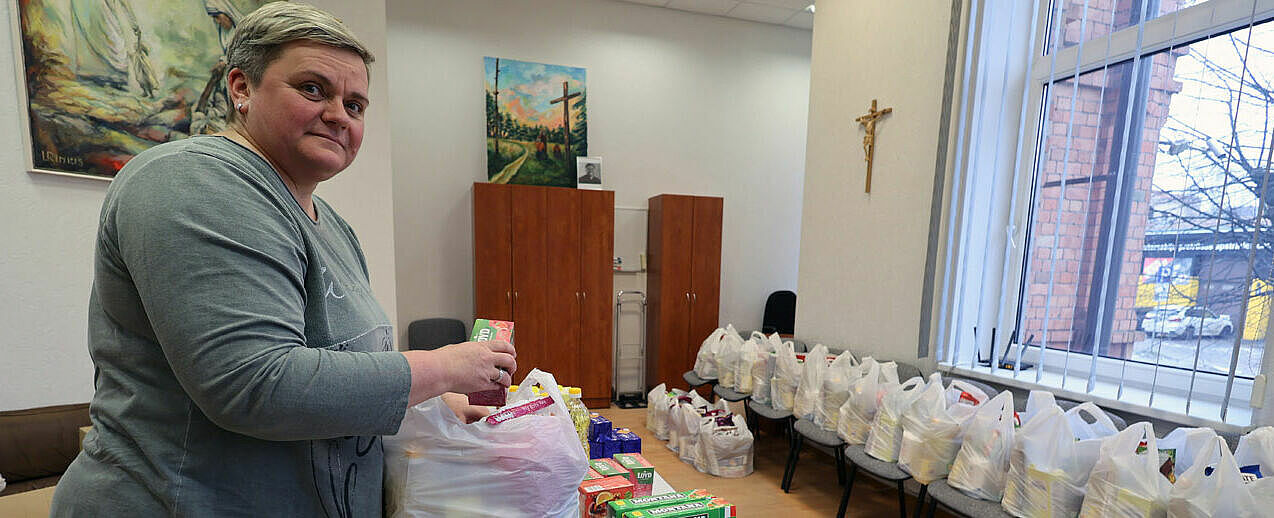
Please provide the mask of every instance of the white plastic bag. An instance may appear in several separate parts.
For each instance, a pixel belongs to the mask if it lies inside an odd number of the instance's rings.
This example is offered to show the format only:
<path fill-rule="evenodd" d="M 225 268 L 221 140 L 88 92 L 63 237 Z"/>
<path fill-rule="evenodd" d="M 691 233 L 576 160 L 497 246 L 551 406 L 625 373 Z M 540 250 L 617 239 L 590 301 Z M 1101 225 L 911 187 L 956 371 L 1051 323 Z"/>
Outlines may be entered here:
<path fill-rule="evenodd" d="M 557 390 L 547 390 L 547 395 L 553 399 L 550 415 L 525 415 L 492 426 L 485 420 L 466 425 L 437 397 L 408 409 L 398 433 L 384 438 L 385 464 L 386 515 L 392 517 L 459 516 L 487 515 L 569 517 L 578 514 L 578 486 L 584 475 L 588 458 L 580 443 L 566 406 Z M 522 382 L 523 388 L 538 382 L 545 387 L 557 387 L 553 375 L 534 369 Z M 515 404 L 533 396 L 511 401 Z"/>
<path fill-rule="evenodd" d="M 805 355 L 805 361 L 802 367 L 803 371 L 794 401 L 793 414 L 796 418 L 813 420 L 815 413 L 821 405 L 823 380 L 828 367 L 826 346 L 818 344 Z"/>
<path fill-rule="evenodd" d="M 672 422 L 673 410 L 677 407 L 680 397 L 687 395 L 686 391 L 674 388 L 668 392 L 655 396 L 655 399 L 648 402 L 648 405 L 656 407 L 656 417 L 655 428 L 650 429 L 657 439 L 665 441 L 669 440 L 672 427 Z"/>
<path fill-rule="evenodd" d="M 839 416 L 839 409 L 849 397 L 850 384 L 863 374 L 858 360 L 847 350 L 836 357 L 829 366 L 824 377 L 822 389 L 822 400 L 815 412 L 814 422 L 825 430 L 835 431 Z"/>
<path fill-rule="evenodd" d="M 666 397 L 667 391 L 665 383 L 661 383 L 648 393 L 647 398 L 646 427 L 649 430 L 657 437 L 661 435 L 666 435 L 666 431 L 667 421 L 666 417 L 667 407 L 660 404 L 661 400 Z"/>
<path fill-rule="evenodd" d="M 679 451 L 683 438 L 691 429 L 691 424 L 697 417 L 696 409 L 709 407 L 708 402 L 695 391 L 691 391 L 681 396 L 677 396 L 669 410 L 668 419 L 668 442 L 665 447 L 675 452 Z"/>
<path fill-rule="evenodd" d="M 705 380 L 712 380 L 718 378 L 718 371 L 717 354 L 720 348 L 721 340 L 726 334 L 726 329 L 722 328 L 717 328 L 714 332 L 709 335 L 702 343 L 700 348 L 697 354 L 693 369 L 696 375 Z"/>
<path fill-rule="evenodd" d="M 1222 517 L 1247 518 L 1269 516 L 1270 509 L 1261 509 L 1243 480 L 1238 464 L 1223 438 L 1218 436 L 1211 439 L 1210 443 L 1198 453 L 1191 465 L 1178 479 L 1170 491 L 1167 515 L 1172 518 L 1218 518 Z"/>
<path fill-rule="evenodd" d="M 1210 428 L 1189 428 L 1183 427 L 1176 429 L 1157 441 L 1159 450 L 1171 456 L 1173 464 L 1169 481 L 1175 483 L 1176 479 L 1192 466 L 1194 460 L 1202 450 L 1212 444 L 1210 440 L 1218 435 Z M 1161 473 L 1165 471 L 1161 461 Z"/>
<path fill-rule="evenodd" d="M 903 431 L 900 424 L 901 416 L 910 406 L 926 385 L 921 377 L 914 377 L 899 385 L 890 387 L 886 393 L 882 396 L 865 443 L 865 450 L 869 455 L 886 462 L 896 462 L 899 451 Z M 940 373 L 933 373 L 929 383 L 941 385 Z"/>
<path fill-rule="evenodd" d="M 1161 517 L 1165 515 L 1167 498 L 1172 486 L 1159 469 L 1160 464 L 1158 446 L 1152 426 L 1147 422 L 1139 422 L 1132 425 L 1101 443 L 1098 458 L 1089 476 L 1080 514 L 1082 518 L 1124 517 L 1135 518 Z"/>
<path fill-rule="evenodd" d="M 980 407 L 966 424 L 963 442 L 948 474 L 948 484 L 975 498 L 997 502 L 1001 500 L 1004 490 L 1006 473 L 1009 469 L 1009 457 L 1015 434 L 1015 423 L 1014 400 L 1011 391 L 1004 390 Z"/>
<path fill-rule="evenodd" d="M 726 333 L 721 340 L 719 349 L 716 356 L 718 367 L 718 384 L 733 391 L 736 387 L 735 372 L 735 365 L 743 348 L 744 341 L 735 330 L 732 324 L 727 324 Z"/>
<path fill-rule="evenodd" d="M 769 342 L 764 334 L 754 331 L 749 339 L 744 342 L 734 363 L 735 374 L 734 378 L 735 384 L 734 391 L 745 394 L 752 394 L 754 385 L 753 371 L 756 363 L 759 359 L 763 359 L 761 344 Z"/>
<path fill-rule="evenodd" d="M 939 384 L 931 383 L 924 388 L 907 410 L 901 415 L 900 422 L 903 432 L 898 457 L 899 468 L 912 475 L 918 483 L 927 484 L 946 476 L 963 441 L 963 424 L 988 397 L 983 391 L 961 380 L 953 380 L 946 390 Z"/>
<path fill-rule="evenodd" d="M 863 375 L 851 383 L 849 397 L 840 409 L 837 424 L 837 435 L 849 444 L 864 444 L 873 423 L 880 399 L 887 390 L 898 383 L 895 362 L 880 363 L 868 356 L 861 366 Z"/>
<path fill-rule="evenodd" d="M 741 478 L 753 472 L 754 438 L 747 426 L 744 417 L 737 414 L 729 414 L 724 416 L 716 417 L 702 426 L 698 446 L 698 454 L 695 459 L 695 466 L 699 471 L 725 478 Z"/>
<path fill-rule="evenodd" d="M 773 377 L 777 349 L 782 346 L 782 342 L 775 343 L 778 338 L 777 332 L 759 344 L 756 355 L 752 360 L 750 375 L 752 379 L 752 386 L 751 399 L 761 404 L 769 405 L 771 400 L 771 381 Z"/>
<path fill-rule="evenodd" d="M 685 427 L 679 431 L 678 438 L 679 444 L 677 450 L 681 461 L 694 464 L 699 453 L 698 446 L 702 430 L 716 417 L 728 415 L 729 411 L 725 400 L 721 399 L 715 404 L 708 404 L 704 406 L 697 406 L 692 407 L 684 403 L 681 407 L 682 417 Z"/>
<path fill-rule="evenodd" d="M 774 371 L 774 375 L 771 382 L 771 406 L 777 410 L 792 412 L 796 394 L 803 372 L 801 364 L 797 359 L 794 350 L 793 343 L 789 341 L 784 343 L 776 354 Z"/>
<path fill-rule="evenodd" d="M 1056 517 L 1073 517 L 1078 515 L 1083 501 L 1085 485 L 1098 456 L 1102 438 L 1118 433 L 1113 423 L 1103 411 L 1091 402 L 1085 402 L 1063 413 L 1056 405 L 1043 409 L 1018 431 L 1010 459 L 1010 470 L 1002 504 L 1006 512 L 1021 517 L 1051 516 Z M 1084 418 L 1085 414 L 1095 420 L 1089 424 Z"/>

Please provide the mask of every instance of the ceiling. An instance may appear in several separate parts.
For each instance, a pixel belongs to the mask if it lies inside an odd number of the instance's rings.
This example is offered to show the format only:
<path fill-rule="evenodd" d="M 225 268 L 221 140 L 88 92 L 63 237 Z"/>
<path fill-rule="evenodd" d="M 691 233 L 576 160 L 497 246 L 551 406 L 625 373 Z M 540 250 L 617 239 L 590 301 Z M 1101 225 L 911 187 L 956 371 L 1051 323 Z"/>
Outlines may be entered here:
<path fill-rule="evenodd" d="M 622 0 L 629 2 L 699 13 L 812 30 L 814 14 L 806 9 L 815 0 Z"/>

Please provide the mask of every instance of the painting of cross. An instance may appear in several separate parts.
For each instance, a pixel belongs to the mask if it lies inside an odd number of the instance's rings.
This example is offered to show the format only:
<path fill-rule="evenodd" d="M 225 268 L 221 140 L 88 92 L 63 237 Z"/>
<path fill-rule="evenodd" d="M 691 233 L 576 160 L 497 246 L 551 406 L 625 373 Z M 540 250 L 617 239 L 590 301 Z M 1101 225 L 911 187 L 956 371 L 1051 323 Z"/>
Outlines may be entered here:
<path fill-rule="evenodd" d="M 488 181 L 492 183 L 572 187 L 577 187 L 576 158 L 588 154 L 587 86 L 585 68 L 522 61 L 504 58 L 486 57 L 484 61 L 486 108 L 486 148 Z"/>
<path fill-rule="evenodd" d="M 562 104 L 563 112 L 564 138 L 565 156 L 569 158 L 575 156 L 571 154 L 570 141 L 570 100 L 580 96 L 580 93 L 569 93 L 568 82 L 562 81 L 563 96 L 552 100 L 550 104 Z"/>

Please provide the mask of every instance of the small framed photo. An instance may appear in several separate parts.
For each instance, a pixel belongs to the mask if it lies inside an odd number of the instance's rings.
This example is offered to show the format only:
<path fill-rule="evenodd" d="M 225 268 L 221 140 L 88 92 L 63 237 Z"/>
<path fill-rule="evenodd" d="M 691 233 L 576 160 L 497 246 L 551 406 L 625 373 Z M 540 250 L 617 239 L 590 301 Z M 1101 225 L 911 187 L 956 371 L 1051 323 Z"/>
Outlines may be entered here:
<path fill-rule="evenodd" d="M 602 183 L 602 161 L 601 157 L 582 157 L 576 157 L 577 163 L 577 187 L 581 189 L 587 189 L 600 190 L 603 188 Z"/>

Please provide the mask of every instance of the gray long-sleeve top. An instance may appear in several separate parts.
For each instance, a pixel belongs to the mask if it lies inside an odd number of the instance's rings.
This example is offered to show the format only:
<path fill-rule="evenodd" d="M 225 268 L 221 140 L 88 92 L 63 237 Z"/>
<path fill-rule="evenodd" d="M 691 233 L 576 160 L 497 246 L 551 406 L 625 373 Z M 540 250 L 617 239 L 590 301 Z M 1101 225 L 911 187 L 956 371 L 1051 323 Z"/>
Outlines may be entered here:
<path fill-rule="evenodd" d="M 410 370 L 404 357 L 393 350 L 392 326 L 371 293 L 365 260 L 353 231 L 327 203 L 315 197 L 318 222 L 310 220 L 267 161 L 223 137 L 196 137 L 157 146 L 132 158 L 108 189 L 101 213 L 89 314 L 89 348 L 95 367 L 95 393 L 89 408 L 94 429 L 55 492 L 52 516 L 265 516 L 348 517 L 381 515 L 383 455 L 379 435 L 395 434 L 403 417 L 410 388 Z"/>

